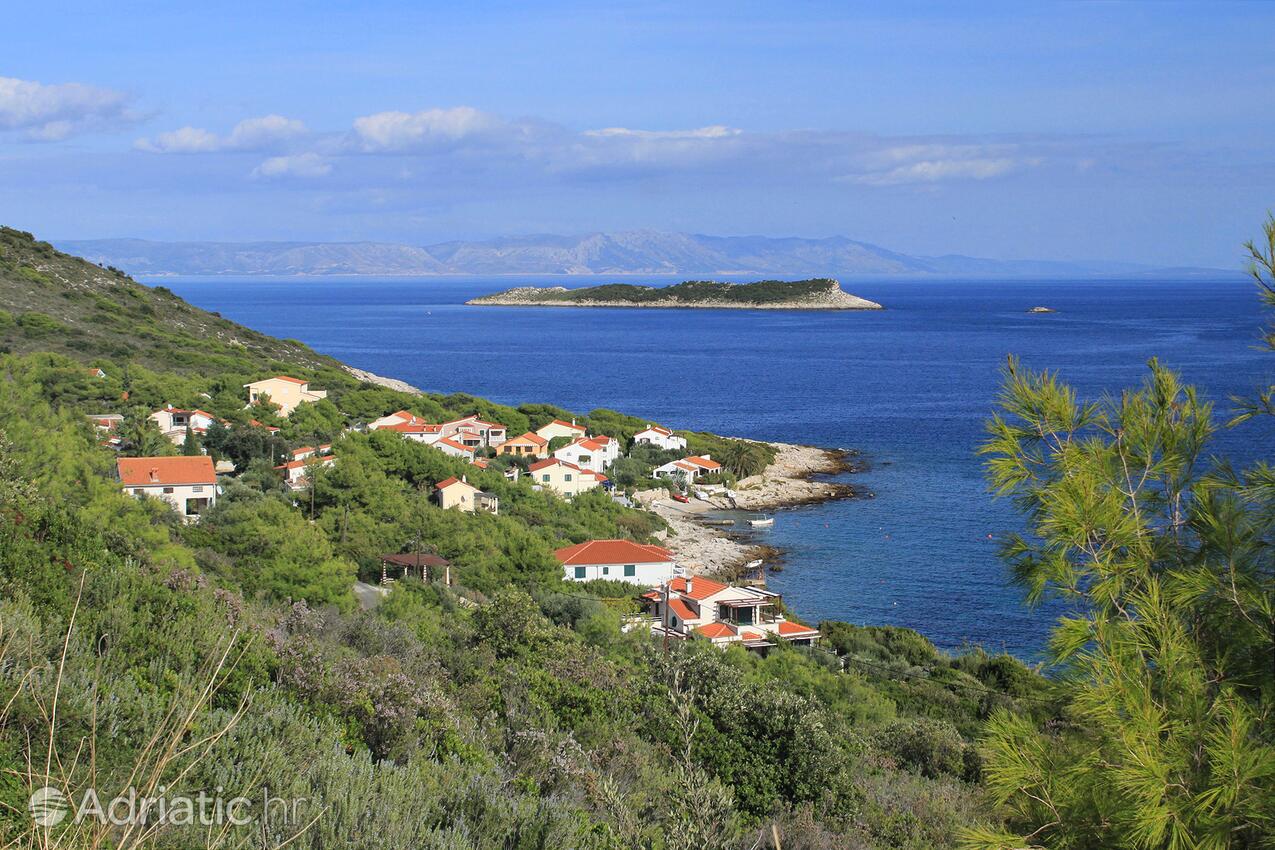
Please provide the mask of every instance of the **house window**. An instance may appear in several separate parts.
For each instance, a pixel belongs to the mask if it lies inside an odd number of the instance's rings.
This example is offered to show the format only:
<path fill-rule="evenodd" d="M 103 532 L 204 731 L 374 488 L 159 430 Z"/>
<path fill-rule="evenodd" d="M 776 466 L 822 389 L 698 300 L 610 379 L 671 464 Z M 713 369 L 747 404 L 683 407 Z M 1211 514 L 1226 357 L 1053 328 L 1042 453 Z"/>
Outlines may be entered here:
<path fill-rule="evenodd" d="M 572 474 L 568 473 L 564 475 L 564 481 L 569 483 L 572 479 Z"/>
<path fill-rule="evenodd" d="M 165 494 L 170 494 L 174 493 L 174 487 L 164 487 L 162 491 Z"/>
<path fill-rule="evenodd" d="M 575 567 L 574 574 L 575 579 L 584 579 L 586 576 L 586 567 Z"/>
<path fill-rule="evenodd" d="M 605 577 L 605 575 L 609 575 L 609 566 L 604 566 L 602 569 L 602 573 Z"/>
<path fill-rule="evenodd" d="M 636 573 L 636 565 L 630 564 L 624 566 L 624 570 L 623 575 L 626 577 L 635 577 Z"/>
<path fill-rule="evenodd" d="M 141 496 L 145 494 L 145 490 L 142 488 L 136 488 L 132 490 L 134 496 Z"/>
<path fill-rule="evenodd" d="M 192 487 L 192 493 L 202 493 L 204 489 L 202 485 L 197 485 Z"/>
<path fill-rule="evenodd" d="M 550 474 L 543 474 L 542 476 L 542 480 L 547 483 L 550 482 L 551 478 Z"/>

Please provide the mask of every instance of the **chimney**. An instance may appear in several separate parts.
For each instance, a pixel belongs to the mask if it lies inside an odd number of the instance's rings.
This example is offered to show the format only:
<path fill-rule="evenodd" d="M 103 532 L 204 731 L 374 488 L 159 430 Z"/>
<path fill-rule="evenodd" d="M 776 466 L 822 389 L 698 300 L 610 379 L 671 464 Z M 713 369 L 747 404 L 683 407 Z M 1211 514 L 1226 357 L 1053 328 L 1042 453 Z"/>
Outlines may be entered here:
<path fill-rule="evenodd" d="M 462 475 L 461 479 L 462 483 L 467 483 L 467 474 L 462 474 Z"/>
<path fill-rule="evenodd" d="M 689 595 L 693 592 L 693 577 L 689 575 L 685 579 L 685 593 Z"/>
<path fill-rule="evenodd" d="M 151 482 L 159 482 L 158 468 L 152 467 L 149 471 L 149 478 Z"/>
<path fill-rule="evenodd" d="M 711 454 L 705 454 L 704 453 L 703 458 L 707 460 L 711 460 Z"/>

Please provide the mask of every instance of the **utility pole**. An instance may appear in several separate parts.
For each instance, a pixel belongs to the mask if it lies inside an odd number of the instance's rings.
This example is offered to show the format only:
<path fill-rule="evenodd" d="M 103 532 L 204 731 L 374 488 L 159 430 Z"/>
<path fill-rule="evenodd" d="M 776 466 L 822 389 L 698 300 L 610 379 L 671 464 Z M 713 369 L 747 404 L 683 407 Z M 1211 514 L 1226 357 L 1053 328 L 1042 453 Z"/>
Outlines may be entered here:
<path fill-rule="evenodd" d="M 663 584 L 662 624 L 663 628 L 663 648 L 666 654 L 669 649 L 668 616 L 670 581 L 666 580 Z"/>

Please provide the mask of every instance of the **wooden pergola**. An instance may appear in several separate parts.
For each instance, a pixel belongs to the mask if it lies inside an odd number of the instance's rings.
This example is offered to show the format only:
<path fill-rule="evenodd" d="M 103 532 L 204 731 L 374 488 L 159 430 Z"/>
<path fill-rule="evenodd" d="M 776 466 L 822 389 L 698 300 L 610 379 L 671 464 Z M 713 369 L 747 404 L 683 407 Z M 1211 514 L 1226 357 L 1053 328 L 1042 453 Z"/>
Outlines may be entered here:
<path fill-rule="evenodd" d="M 452 585 L 451 566 L 449 561 L 436 554 L 426 553 L 385 554 L 380 557 L 381 569 L 381 584 L 388 584 L 400 578 L 404 578 L 410 575 L 428 583 L 441 579 L 448 586 Z M 392 570 L 398 571 L 398 575 L 391 575 Z"/>

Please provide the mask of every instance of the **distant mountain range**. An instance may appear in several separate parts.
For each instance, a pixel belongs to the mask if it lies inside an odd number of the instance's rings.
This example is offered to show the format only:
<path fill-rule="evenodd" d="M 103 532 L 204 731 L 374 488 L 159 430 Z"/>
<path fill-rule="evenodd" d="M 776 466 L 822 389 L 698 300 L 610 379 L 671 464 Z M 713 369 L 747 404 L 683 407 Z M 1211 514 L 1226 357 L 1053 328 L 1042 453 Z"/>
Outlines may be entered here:
<path fill-rule="evenodd" d="M 1128 263 L 985 259 L 958 255 L 913 256 L 843 237 L 819 238 L 726 237 L 647 231 L 630 231 L 576 236 L 537 235 L 477 241 L 455 241 L 423 246 L 373 242 L 326 243 L 320 242 L 163 242 L 134 239 L 69 240 L 54 243 L 61 249 L 136 275 L 363 275 L 375 276 L 461 274 L 482 275 L 579 274 L 718 276 L 723 275 L 811 276 L 910 275 L 1071 278 L 1166 274 L 1186 275 L 1219 274 L 1216 269 L 1165 269 Z"/>

